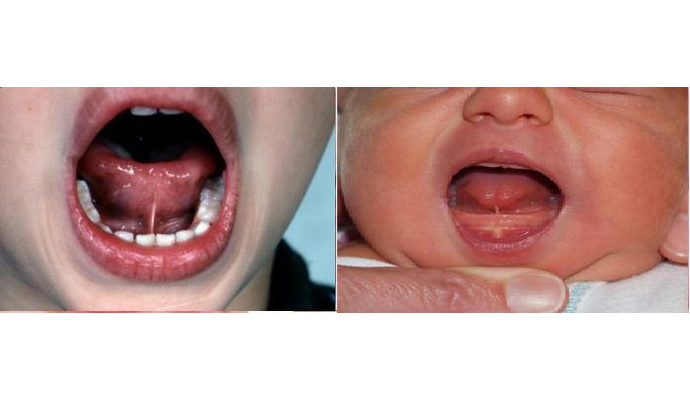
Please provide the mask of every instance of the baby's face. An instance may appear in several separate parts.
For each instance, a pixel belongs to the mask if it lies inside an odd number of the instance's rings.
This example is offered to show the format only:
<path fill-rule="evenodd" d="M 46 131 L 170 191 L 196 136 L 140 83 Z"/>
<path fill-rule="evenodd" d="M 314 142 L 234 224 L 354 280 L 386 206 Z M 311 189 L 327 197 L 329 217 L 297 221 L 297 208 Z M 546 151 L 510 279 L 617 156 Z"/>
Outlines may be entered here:
<path fill-rule="evenodd" d="M 327 141 L 333 121 L 333 89 L 303 88 L 0 88 L 0 191 L 0 303 L 36 299 L 38 308 L 48 308 L 51 302 L 58 308 L 100 310 L 209 310 L 229 307 L 242 309 L 260 307 L 266 299 L 273 253 L 303 195 Z"/>
<path fill-rule="evenodd" d="M 675 217 L 687 211 L 687 88 L 380 88 L 352 90 L 346 102 L 339 132 L 339 175 L 345 207 L 365 240 L 379 254 L 393 264 L 434 268 L 476 265 L 524 265 L 551 271 L 565 278 L 614 280 L 641 272 L 661 261 L 659 249 Z"/>

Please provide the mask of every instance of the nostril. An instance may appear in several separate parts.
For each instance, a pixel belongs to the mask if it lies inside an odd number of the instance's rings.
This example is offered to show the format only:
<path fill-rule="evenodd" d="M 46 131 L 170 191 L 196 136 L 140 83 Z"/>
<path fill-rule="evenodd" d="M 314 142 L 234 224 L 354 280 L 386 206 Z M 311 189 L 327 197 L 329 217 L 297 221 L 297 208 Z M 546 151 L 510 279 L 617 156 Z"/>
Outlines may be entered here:
<path fill-rule="evenodd" d="M 495 118 L 496 122 L 501 125 L 510 126 L 516 125 L 523 124 L 527 122 L 536 125 L 538 125 L 542 123 L 538 115 L 530 112 L 524 112 L 516 111 L 512 113 L 502 113 L 498 114 Z"/>
<path fill-rule="evenodd" d="M 516 117 L 510 118 L 504 118 L 501 116 L 497 117 L 491 113 L 485 112 L 480 113 L 473 114 L 468 120 L 473 123 L 479 123 L 485 120 L 489 119 L 493 120 L 500 125 L 510 125 L 519 124 L 524 121 L 524 122 L 528 122 L 534 125 L 540 125 L 544 123 L 537 115 L 533 114 L 523 114 Z"/>
<path fill-rule="evenodd" d="M 537 116 L 533 115 L 527 115 L 526 117 L 527 121 L 533 124 L 534 125 L 541 125 L 542 123 L 542 122 Z"/>
<path fill-rule="evenodd" d="M 470 117 L 470 121 L 476 123 L 480 122 L 489 117 L 491 117 L 491 114 L 486 112 L 481 112 L 483 113 L 478 113 L 473 115 Z"/>

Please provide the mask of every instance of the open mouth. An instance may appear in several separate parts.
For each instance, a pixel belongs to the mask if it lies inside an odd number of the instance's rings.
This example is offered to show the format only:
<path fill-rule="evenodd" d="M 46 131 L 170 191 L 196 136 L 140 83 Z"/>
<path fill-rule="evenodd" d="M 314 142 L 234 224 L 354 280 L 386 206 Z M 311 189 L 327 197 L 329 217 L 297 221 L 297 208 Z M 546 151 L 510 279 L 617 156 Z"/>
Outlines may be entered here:
<path fill-rule="evenodd" d="M 204 91 L 191 93 L 180 89 L 165 91 L 160 89 L 150 92 L 134 89 L 129 96 L 90 100 L 100 104 L 90 104 L 81 116 L 87 120 L 77 131 L 77 148 L 81 138 L 82 148 L 77 150 L 71 164 L 72 189 L 68 196 L 76 231 L 82 245 L 97 264 L 115 276 L 142 281 L 167 281 L 183 279 L 201 272 L 219 258 L 229 239 L 233 223 L 238 189 L 238 168 L 236 139 L 230 109 L 217 93 Z"/>
<path fill-rule="evenodd" d="M 448 187 L 448 205 L 457 227 L 462 236 L 472 245 L 490 253 L 503 253 L 522 249 L 530 245 L 550 227 L 561 211 L 563 204 L 562 191 L 550 178 L 539 172 L 520 165 L 486 162 L 476 164 L 463 168 L 454 175 Z"/>

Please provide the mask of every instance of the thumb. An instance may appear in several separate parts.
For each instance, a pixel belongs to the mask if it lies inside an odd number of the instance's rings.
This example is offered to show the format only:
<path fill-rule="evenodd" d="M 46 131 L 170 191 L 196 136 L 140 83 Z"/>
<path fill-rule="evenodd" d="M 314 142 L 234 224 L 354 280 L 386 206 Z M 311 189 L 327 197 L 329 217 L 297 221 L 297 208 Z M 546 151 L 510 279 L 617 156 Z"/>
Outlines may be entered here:
<path fill-rule="evenodd" d="M 492 282 L 496 282 L 502 285 L 506 304 L 511 312 L 555 312 L 560 311 L 566 306 L 568 298 L 568 289 L 564 281 L 556 275 L 546 271 L 522 267 L 501 268 L 497 267 L 464 267 L 462 268 L 451 268 L 451 270 Z"/>
<path fill-rule="evenodd" d="M 548 272 L 527 268 L 471 267 L 439 269 L 404 268 L 362 268 L 338 266 L 337 285 L 337 312 L 556 312 L 564 309 L 567 298 L 567 287 L 562 279 Z"/>

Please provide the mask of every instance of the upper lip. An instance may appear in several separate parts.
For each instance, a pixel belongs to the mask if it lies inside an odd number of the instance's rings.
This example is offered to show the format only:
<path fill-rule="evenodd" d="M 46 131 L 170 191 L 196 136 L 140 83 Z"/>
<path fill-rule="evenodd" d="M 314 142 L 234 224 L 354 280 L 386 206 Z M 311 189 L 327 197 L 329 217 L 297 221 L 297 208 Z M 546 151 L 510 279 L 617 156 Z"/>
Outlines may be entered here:
<path fill-rule="evenodd" d="M 226 160 L 232 156 L 232 145 L 236 138 L 232 135 L 234 120 L 230 106 L 226 100 L 218 90 L 213 88 L 93 88 L 88 91 L 77 113 L 73 136 L 73 145 L 70 152 L 70 162 L 75 166 L 96 136 L 107 123 L 120 113 L 134 106 L 145 106 L 155 108 L 179 109 L 191 114 L 202 123 L 213 138 L 221 154 Z"/>

